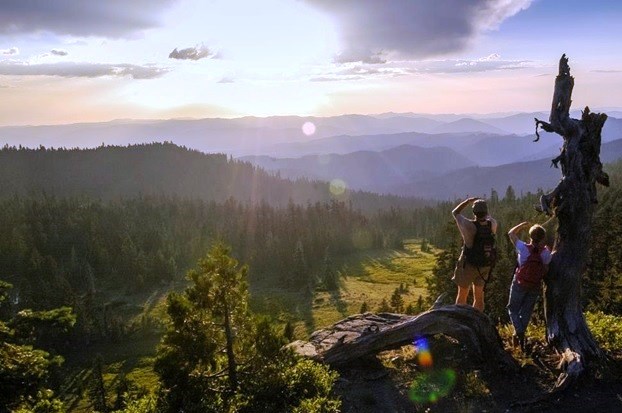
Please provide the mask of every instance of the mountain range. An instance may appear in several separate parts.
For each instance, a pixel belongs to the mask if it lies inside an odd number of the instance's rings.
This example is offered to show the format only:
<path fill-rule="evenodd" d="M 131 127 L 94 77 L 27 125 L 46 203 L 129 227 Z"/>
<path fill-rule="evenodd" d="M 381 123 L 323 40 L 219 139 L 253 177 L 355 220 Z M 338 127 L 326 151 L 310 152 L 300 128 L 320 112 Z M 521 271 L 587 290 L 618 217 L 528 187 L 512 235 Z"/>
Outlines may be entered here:
<path fill-rule="evenodd" d="M 121 120 L 108 122 L 64 125 L 0 127 L 0 143 L 10 146 L 34 147 L 105 148 L 109 145 L 143 144 L 153 142 L 172 142 L 177 146 L 206 153 L 222 153 L 253 164 L 279 178 L 314 180 L 329 182 L 337 180 L 348 189 L 419 198 L 449 199 L 467 194 L 485 194 L 495 187 L 499 192 L 511 184 L 517 192 L 551 188 L 559 179 L 559 171 L 549 168 L 549 160 L 558 154 L 563 141 L 559 136 L 542 132 L 540 142 L 533 142 L 534 118 L 547 119 L 545 112 L 515 114 L 461 115 L 452 114 L 424 115 L 412 113 L 321 117 L 279 116 L 265 118 L 249 117 L 233 119 Z M 211 179 L 192 156 L 183 156 L 192 165 L 189 169 L 176 158 L 170 159 L 155 151 L 163 169 L 176 168 L 172 173 L 163 172 L 147 160 L 123 155 L 117 158 L 118 169 L 102 166 L 101 152 L 65 151 L 54 159 L 72 160 L 66 164 L 54 163 L 43 169 L 37 156 L 30 154 L 27 161 L 14 165 L 15 158 L 4 156 L 0 168 L 5 172 L 0 180 L 8 191 L 23 191 L 39 179 L 49 191 L 50 186 L 45 184 L 48 175 L 65 177 L 54 181 L 54 186 L 79 181 L 87 192 L 104 196 L 126 196 L 145 187 L 136 184 L 136 179 L 149 182 L 148 193 L 157 192 L 163 184 L 167 189 L 163 192 L 187 196 L 207 196 L 201 180 L 210 185 Z M 622 156 L 622 118 L 609 117 L 603 130 L 603 161 L 615 160 Z M 236 195 L 248 199 L 251 190 L 243 179 L 231 183 L 244 188 L 237 193 L 233 190 L 215 189 L 218 198 Z M 292 197 L 300 201 L 329 198 L 325 192 L 321 196 L 305 190 Z M 295 190 L 279 192 L 277 204 L 282 204 Z M 148 170 L 127 166 L 122 162 L 137 162 L 148 166 Z M 245 172 L 248 179 L 258 179 L 256 173 Z M 260 199 L 271 199 L 271 194 L 261 194 Z M 580 112 L 574 111 L 572 116 L 580 118 Z M 60 187 L 52 191 L 67 192 Z M 158 184 L 153 177 L 161 177 Z M 90 168 L 87 162 L 96 162 Z M 25 184 L 20 189 L 16 183 Z M 84 181 L 86 175 L 91 183 Z"/>
<path fill-rule="evenodd" d="M 211 153 L 220 152 L 235 156 L 262 155 L 277 157 L 296 157 L 312 154 L 345 153 L 361 150 L 383 150 L 404 144 L 420 146 L 445 146 L 458 149 L 461 142 L 472 142 L 478 140 L 477 136 L 534 136 L 534 117 L 548 119 L 546 113 L 537 112 L 498 116 L 490 115 L 457 115 L 453 114 L 437 115 L 411 113 L 371 115 L 346 115 L 327 117 L 274 116 L 265 118 L 249 117 L 230 119 L 215 118 L 199 119 L 145 120 L 117 120 L 109 122 L 35 126 L 0 126 L 0 145 L 35 147 L 42 145 L 46 147 L 89 148 L 105 145 L 122 145 L 169 141 L 189 148 Z M 622 120 L 611 116 L 603 128 L 603 142 L 622 138 Z M 372 145 L 354 137 L 379 137 Z M 395 139 L 398 135 L 409 133 L 416 139 Z M 314 127 L 305 134 L 302 127 L 306 123 L 312 123 Z M 352 137 L 352 145 L 344 143 Z M 507 163 L 504 158 L 495 164 Z M 476 138 L 464 138 L 465 133 Z M 457 148 L 452 145 L 452 141 L 456 141 Z M 481 165 L 492 165 L 486 161 Z M 576 111 L 573 116 L 581 116 Z M 451 139 L 453 135 L 458 135 L 456 139 Z M 448 143 L 443 138 L 450 138 Z M 544 135 L 543 140 L 549 142 Z"/>

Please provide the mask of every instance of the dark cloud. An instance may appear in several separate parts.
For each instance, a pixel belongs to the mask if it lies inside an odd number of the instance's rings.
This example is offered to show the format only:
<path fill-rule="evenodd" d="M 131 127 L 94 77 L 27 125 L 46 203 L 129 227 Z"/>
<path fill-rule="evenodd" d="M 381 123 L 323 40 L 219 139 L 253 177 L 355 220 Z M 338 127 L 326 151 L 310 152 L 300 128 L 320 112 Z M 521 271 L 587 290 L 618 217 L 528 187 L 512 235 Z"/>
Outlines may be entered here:
<path fill-rule="evenodd" d="M 199 60 L 205 58 L 214 58 L 216 55 L 203 45 L 200 46 L 192 47 L 179 50 L 176 48 L 171 52 L 168 57 L 173 59 L 184 60 Z"/>
<path fill-rule="evenodd" d="M 8 49 L 0 49 L 0 54 L 5 55 L 15 55 L 19 54 L 19 49 L 16 47 L 12 47 Z"/>
<path fill-rule="evenodd" d="M 177 0 L 35 0 L 2 0 L 0 11 L 0 33 L 31 33 L 41 31 L 47 31 L 62 35 L 115 37 L 114 38 L 131 36 L 142 30 L 158 26 L 160 13 Z"/>
<path fill-rule="evenodd" d="M 429 58 L 463 50 L 481 32 L 496 28 L 505 19 L 528 7 L 533 0 L 393 0 L 389 1 L 367 0 L 304 0 L 337 18 L 341 37 L 345 46 L 342 56 L 366 56 L 370 58 L 384 56 L 415 59 Z M 353 60 L 347 58 L 343 61 L 362 61 L 361 59 Z"/>
<path fill-rule="evenodd" d="M 159 77 L 168 72 L 168 69 L 159 68 L 154 66 L 141 66 L 129 64 L 108 64 L 78 63 L 70 62 L 43 64 L 28 64 L 21 62 L 0 62 L 0 75 L 15 76 L 53 76 L 69 78 L 83 77 L 92 78 L 109 76 L 118 77 L 130 77 L 134 79 L 151 79 Z"/>
<path fill-rule="evenodd" d="M 64 56 L 68 55 L 68 52 L 66 50 L 58 49 L 52 49 L 50 53 L 53 55 L 60 56 Z"/>

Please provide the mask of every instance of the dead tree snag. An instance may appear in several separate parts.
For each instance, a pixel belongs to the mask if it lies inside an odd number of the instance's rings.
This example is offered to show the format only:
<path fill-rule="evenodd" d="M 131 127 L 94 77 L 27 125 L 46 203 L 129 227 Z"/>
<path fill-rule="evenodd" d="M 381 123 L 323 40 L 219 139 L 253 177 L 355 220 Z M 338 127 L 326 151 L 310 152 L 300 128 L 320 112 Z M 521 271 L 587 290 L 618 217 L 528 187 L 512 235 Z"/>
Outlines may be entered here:
<path fill-rule="evenodd" d="M 592 218 L 596 201 L 596 182 L 608 186 L 609 180 L 600 160 L 601 130 L 607 118 L 605 114 L 592 113 L 588 107 L 583 110 L 581 119 L 572 119 L 569 114 L 574 83 L 566 56 L 562 55 L 559 65 L 559 73 L 556 78 L 549 123 L 536 119 L 536 131 L 539 127 L 548 132 L 553 132 L 563 137 L 564 142 L 560 155 L 552 161 L 556 165 L 561 165 L 562 179 L 554 190 L 541 198 L 542 210 L 557 217 L 558 225 L 554 247 L 555 251 L 545 283 L 545 314 L 547 326 L 547 340 L 561 355 L 564 372 L 558 379 L 556 389 L 563 389 L 583 375 L 589 363 L 603 359 L 603 354 L 587 327 L 581 304 L 581 278 L 586 264 L 591 236 Z"/>

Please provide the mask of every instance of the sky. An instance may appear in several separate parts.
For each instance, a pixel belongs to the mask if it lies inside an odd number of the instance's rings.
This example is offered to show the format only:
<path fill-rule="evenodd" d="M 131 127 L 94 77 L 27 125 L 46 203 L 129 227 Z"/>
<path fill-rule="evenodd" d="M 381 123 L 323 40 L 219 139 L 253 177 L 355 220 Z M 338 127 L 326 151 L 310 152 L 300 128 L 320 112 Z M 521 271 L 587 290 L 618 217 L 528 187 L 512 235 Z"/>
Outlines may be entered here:
<path fill-rule="evenodd" d="M 497 113 L 548 110 L 559 56 L 567 53 L 575 80 L 573 100 L 578 107 L 622 108 L 622 1 L 535 0 L 131 0 L 0 0 L 0 125 L 33 125 L 107 121 L 115 119 L 157 119 L 286 115 L 317 116 L 395 112 L 438 113 Z"/>

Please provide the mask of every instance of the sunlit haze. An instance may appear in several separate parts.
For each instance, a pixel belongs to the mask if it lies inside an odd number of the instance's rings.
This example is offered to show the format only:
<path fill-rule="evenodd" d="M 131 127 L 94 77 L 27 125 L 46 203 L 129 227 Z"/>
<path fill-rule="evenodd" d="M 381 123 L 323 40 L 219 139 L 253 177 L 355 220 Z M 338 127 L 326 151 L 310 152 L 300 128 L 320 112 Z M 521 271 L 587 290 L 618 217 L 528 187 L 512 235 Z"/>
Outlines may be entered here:
<path fill-rule="evenodd" d="M 592 2 L 540 0 L 417 1 L 405 0 L 380 1 L 264 0 L 236 0 L 80 1 L 79 9 L 69 0 L 55 2 L 10 0 L 4 1 L 0 18 L 0 125 L 53 124 L 131 119 L 151 119 L 294 115 L 326 116 L 351 113 L 368 114 L 391 112 L 442 113 L 481 113 L 547 110 L 558 58 L 564 52 L 570 57 L 574 76 L 581 79 L 573 95 L 575 104 L 601 108 L 622 107 L 622 64 L 619 53 L 622 45 L 622 4 L 613 0 Z M 313 135 L 315 125 L 306 125 L 305 135 Z"/>

